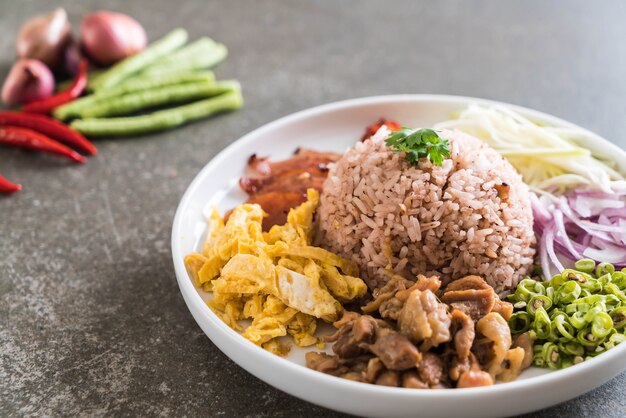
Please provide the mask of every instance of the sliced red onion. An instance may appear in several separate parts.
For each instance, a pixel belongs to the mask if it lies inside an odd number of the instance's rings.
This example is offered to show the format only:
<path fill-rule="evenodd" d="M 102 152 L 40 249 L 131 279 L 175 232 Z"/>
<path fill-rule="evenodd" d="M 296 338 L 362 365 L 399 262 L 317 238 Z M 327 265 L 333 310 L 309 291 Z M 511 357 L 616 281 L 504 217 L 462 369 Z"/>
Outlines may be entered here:
<path fill-rule="evenodd" d="M 534 229 L 538 238 L 540 262 L 546 278 L 549 278 L 554 270 L 562 270 L 564 265 L 571 266 L 575 260 L 585 257 L 591 258 L 598 262 L 609 262 L 620 268 L 626 266 L 626 181 L 611 182 L 615 188 L 611 193 L 583 188 L 571 192 L 564 196 L 556 198 L 550 195 L 531 195 L 531 204 L 535 220 Z"/>

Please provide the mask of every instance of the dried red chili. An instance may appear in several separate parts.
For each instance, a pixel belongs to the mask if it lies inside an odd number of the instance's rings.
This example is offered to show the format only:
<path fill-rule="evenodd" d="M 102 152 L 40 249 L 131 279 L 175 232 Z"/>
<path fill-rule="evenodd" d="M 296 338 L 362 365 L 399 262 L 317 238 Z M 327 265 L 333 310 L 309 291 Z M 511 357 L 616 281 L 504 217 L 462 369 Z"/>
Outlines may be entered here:
<path fill-rule="evenodd" d="M 6 125 L 15 126 L 32 129 L 66 144 L 73 146 L 90 155 L 95 155 L 97 151 L 96 147 L 86 138 L 81 134 L 62 123 L 54 119 L 44 115 L 34 114 L 28 114 L 10 111 L 0 111 L 0 125 Z"/>
<path fill-rule="evenodd" d="M 79 163 L 84 163 L 86 159 L 82 155 L 45 135 L 30 129 L 20 127 L 8 126 L 0 127 L 0 144 L 4 144 L 17 147 L 50 153 L 62 156 Z"/>
<path fill-rule="evenodd" d="M 79 71 L 71 86 L 67 90 L 52 96 L 45 99 L 34 101 L 25 105 L 23 108 L 23 112 L 32 113 L 49 114 L 58 106 L 68 103 L 81 96 L 87 86 L 88 76 L 87 77 L 88 62 L 84 59 L 82 59 L 79 66 Z"/>

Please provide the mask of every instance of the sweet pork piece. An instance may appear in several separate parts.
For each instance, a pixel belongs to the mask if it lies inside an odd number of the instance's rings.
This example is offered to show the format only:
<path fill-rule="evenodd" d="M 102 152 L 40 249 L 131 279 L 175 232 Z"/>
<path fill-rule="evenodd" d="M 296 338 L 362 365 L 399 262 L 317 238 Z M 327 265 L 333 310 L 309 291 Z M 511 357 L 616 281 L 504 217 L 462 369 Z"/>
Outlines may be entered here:
<path fill-rule="evenodd" d="M 250 196 L 246 203 L 258 203 L 269 216 L 263 220 L 263 228 L 266 232 L 274 225 L 280 225 L 285 222 L 290 209 L 296 207 L 307 200 L 307 189 L 312 188 L 321 192 L 328 173 L 328 165 L 338 160 L 341 155 L 330 152 L 321 152 L 305 149 L 298 149 L 292 158 L 283 161 L 271 162 L 268 157 L 259 157 L 255 154 L 249 158 L 248 163 L 250 175 L 242 177 L 239 182 L 241 189 Z"/>

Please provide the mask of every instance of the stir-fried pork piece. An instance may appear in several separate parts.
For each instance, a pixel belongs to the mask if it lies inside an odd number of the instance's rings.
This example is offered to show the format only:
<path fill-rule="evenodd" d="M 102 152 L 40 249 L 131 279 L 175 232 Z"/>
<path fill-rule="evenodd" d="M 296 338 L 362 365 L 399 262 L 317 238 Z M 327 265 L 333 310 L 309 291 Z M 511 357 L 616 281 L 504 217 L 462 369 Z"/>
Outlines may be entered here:
<path fill-rule="evenodd" d="M 374 299 L 362 307 L 363 312 L 368 313 L 372 313 L 378 311 L 383 303 L 395 297 L 396 293 L 412 285 L 413 283 L 396 274 L 382 287 L 374 291 L 373 294 Z"/>
<path fill-rule="evenodd" d="M 462 278 L 456 280 L 452 282 L 447 285 L 444 291 L 446 292 L 451 291 L 476 290 L 485 289 L 492 289 L 483 278 L 473 275 L 469 275 Z"/>
<path fill-rule="evenodd" d="M 519 347 L 523 349 L 525 353 L 524 358 L 521 365 L 522 370 L 523 370 L 531 366 L 533 361 L 533 344 L 534 342 L 529 332 L 525 332 L 516 336 L 513 341 L 513 347 Z"/>
<path fill-rule="evenodd" d="M 415 290 L 424 291 L 428 290 L 434 293 L 440 288 L 441 284 L 441 280 L 436 276 L 432 276 L 428 277 L 426 276 L 420 275 L 417 277 L 417 281 L 405 290 L 401 290 L 396 293 L 395 297 L 402 301 L 406 301 L 411 293 Z"/>
<path fill-rule="evenodd" d="M 438 355 L 431 353 L 425 353 L 418 365 L 418 372 L 420 379 L 431 387 L 433 387 L 439 384 L 444 376 L 444 365 L 442 359 Z"/>
<path fill-rule="evenodd" d="M 470 316 L 473 320 L 477 320 L 492 311 L 497 300 L 497 296 L 492 288 L 480 277 L 470 275 L 452 282 L 446 287 L 442 298 L 442 302 L 446 303 Z"/>
<path fill-rule="evenodd" d="M 398 325 L 401 333 L 408 336 L 414 343 L 424 343 L 425 347 L 435 347 L 450 340 L 450 327 L 451 321 L 448 315 L 446 306 L 438 301 L 434 293 L 429 290 L 421 291 L 416 289 L 410 293 L 398 317 Z"/>
<path fill-rule="evenodd" d="M 408 388 L 419 389 L 427 389 L 430 387 L 422 381 L 417 371 L 413 370 L 408 370 L 403 373 L 402 378 L 402 387 Z"/>
<path fill-rule="evenodd" d="M 454 333 L 454 347 L 457 354 L 460 358 L 465 358 L 469 357 L 472 346 L 475 336 L 475 332 L 474 323 L 470 317 L 462 311 L 453 308 L 451 315 L 452 324 L 456 330 Z"/>
<path fill-rule="evenodd" d="M 378 377 L 385 369 L 384 365 L 380 359 L 376 357 L 369 359 L 365 373 L 365 378 L 369 383 L 374 383 Z"/>
<path fill-rule="evenodd" d="M 497 376 L 500 380 L 504 382 L 508 382 L 516 379 L 519 375 L 523 369 L 523 364 L 525 357 L 525 350 L 520 347 L 516 347 L 508 350 L 506 354 L 505 359 L 503 363 L 502 370 Z"/>
<path fill-rule="evenodd" d="M 478 290 L 472 289 L 467 290 L 453 291 L 446 291 L 441 300 L 445 303 L 450 305 L 454 308 L 462 311 L 468 315 L 474 320 L 481 318 L 491 311 L 495 303 L 495 294 L 493 289 L 482 289 Z"/>
<path fill-rule="evenodd" d="M 418 350 L 407 337 L 393 330 L 384 328 L 377 330 L 376 341 L 369 346 L 369 350 L 377 356 L 378 356 L 387 369 L 400 371 L 409 369 L 415 367 L 422 357 Z"/>
<path fill-rule="evenodd" d="M 378 309 L 380 314 L 382 318 L 393 320 L 398 320 L 401 311 L 404 306 L 404 302 L 395 297 L 386 300 L 381 303 Z"/>
<path fill-rule="evenodd" d="M 327 374 L 338 376 L 343 374 L 348 371 L 347 367 L 341 365 L 339 358 L 335 356 L 317 352 L 307 352 L 305 356 L 307 367 Z"/>
<path fill-rule="evenodd" d="M 334 324 L 340 326 L 336 333 L 325 338 L 327 342 L 335 342 L 333 349 L 340 359 L 351 359 L 361 356 L 370 352 L 376 355 L 387 369 L 394 370 L 405 370 L 415 366 L 421 358 L 419 351 L 410 341 L 407 337 L 391 329 L 385 322 L 366 315 L 361 316 L 353 313 L 346 313 L 343 318 Z"/>
<path fill-rule="evenodd" d="M 364 372 L 367 359 L 360 358 L 353 361 L 345 361 L 334 355 L 329 355 L 324 353 L 312 352 L 306 352 L 305 357 L 307 367 L 317 371 L 351 380 L 363 382 L 368 381 L 365 379 Z"/>
<path fill-rule="evenodd" d="M 373 342 L 378 325 L 377 320 L 370 316 L 361 316 L 357 314 L 347 312 L 341 320 L 336 322 L 335 326 L 339 325 L 339 329 L 332 335 L 325 337 L 327 342 L 336 342 L 333 346 L 333 351 L 341 358 L 355 358 L 367 352 L 362 344 L 368 344 Z"/>
<path fill-rule="evenodd" d="M 480 370 L 470 370 L 461 374 L 461 375 L 457 383 L 457 388 L 470 388 L 475 387 L 490 386 L 494 384 L 494 381 L 490 374 L 484 371 Z"/>
<path fill-rule="evenodd" d="M 400 374 L 398 371 L 390 370 L 385 370 L 378 376 L 374 383 L 378 385 L 396 387 L 400 386 Z"/>
<path fill-rule="evenodd" d="M 511 346 L 511 337 L 510 330 L 506 321 L 497 313 L 491 312 L 479 320 L 476 326 L 477 336 L 473 351 L 477 356 L 479 361 L 487 370 L 493 379 L 503 370 L 503 363 Z"/>
<path fill-rule="evenodd" d="M 383 318 L 396 320 L 400 310 L 411 292 L 416 289 L 422 291 L 429 290 L 434 293 L 441 287 L 441 280 L 436 276 L 427 277 L 422 275 L 418 276 L 416 282 L 412 282 L 398 275 L 394 275 L 383 287 L 374 291 L 374 300 L 365 305 L 362 309 L 365 313 L 371 313 L 378 310 Z"/>
<path fill-rule="evenodd" d="M 499 300 L 501 299 L 497 298 L 491 311 L 500 314 L 505 320 L 509 320 L 513 313 L 513 306 L 510 302 Z"/>

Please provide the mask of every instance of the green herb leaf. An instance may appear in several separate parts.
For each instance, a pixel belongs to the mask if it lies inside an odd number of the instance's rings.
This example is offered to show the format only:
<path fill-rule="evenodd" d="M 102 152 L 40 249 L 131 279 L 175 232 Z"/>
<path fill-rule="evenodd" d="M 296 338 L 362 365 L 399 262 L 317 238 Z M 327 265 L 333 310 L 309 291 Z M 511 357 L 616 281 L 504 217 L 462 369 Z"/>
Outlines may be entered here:
<path fill-rule="evenodd" d="M 408 161 L 411 165 L 417 165 L 420 158 L 427 158 L 435 165 L 441 166 L 444 159 L 450 157 L 450 147 L 449 140 L 439 136 L 437 132 L 431 129 L 424 128 L 418 130 L 414 130 L 407 127 L 402 127 L 402 129 L 392 133 L 385 141 L 386 145 L 393 148 L 393 152 L 404 152 Z"/>

